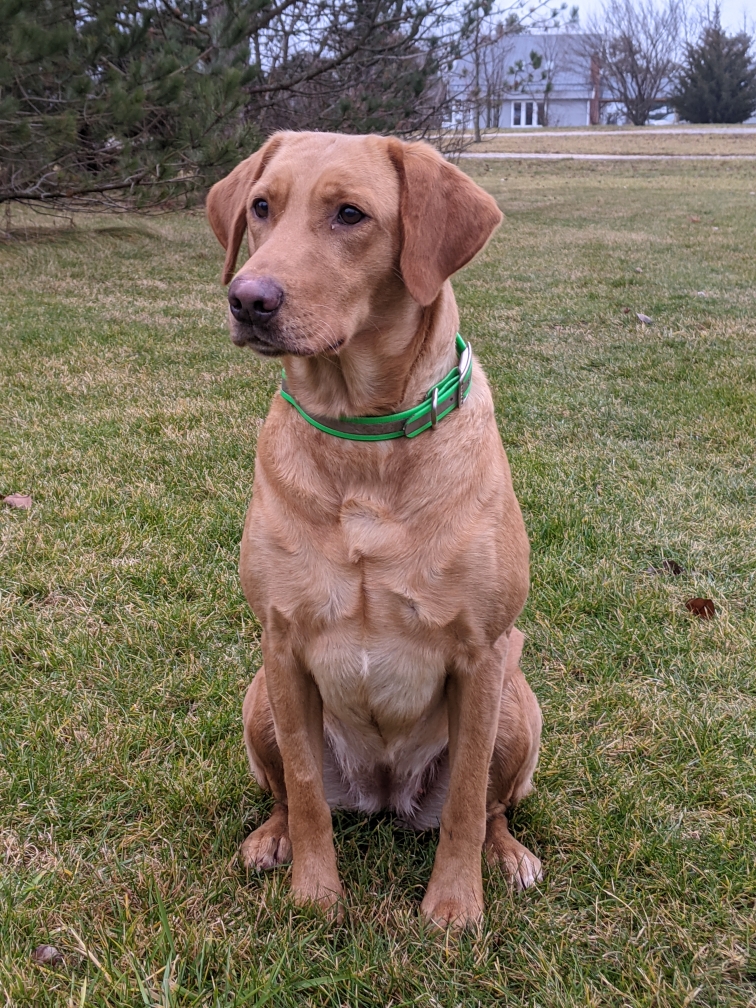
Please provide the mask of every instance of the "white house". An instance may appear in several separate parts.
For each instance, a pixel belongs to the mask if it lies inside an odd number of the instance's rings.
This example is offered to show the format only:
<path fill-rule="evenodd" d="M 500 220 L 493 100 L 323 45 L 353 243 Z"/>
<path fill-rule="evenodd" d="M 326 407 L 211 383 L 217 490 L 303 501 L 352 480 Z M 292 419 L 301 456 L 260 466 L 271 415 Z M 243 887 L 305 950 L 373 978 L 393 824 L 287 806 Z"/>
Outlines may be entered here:
<path fill-rule="evenodd" d="M 486 42 L 477 53 L 458 62 L 454 70 L 452 87 L 458 98 L 459 115 L 464 116 L 468 123 L 474 123 L 476 113 L 481 128 L 556 126 L 584 126 L 598 123 L 601 109 L 600 74 L 597 61 L 591 57 L 590 36 L 576 33 L 502 35 Z"/>

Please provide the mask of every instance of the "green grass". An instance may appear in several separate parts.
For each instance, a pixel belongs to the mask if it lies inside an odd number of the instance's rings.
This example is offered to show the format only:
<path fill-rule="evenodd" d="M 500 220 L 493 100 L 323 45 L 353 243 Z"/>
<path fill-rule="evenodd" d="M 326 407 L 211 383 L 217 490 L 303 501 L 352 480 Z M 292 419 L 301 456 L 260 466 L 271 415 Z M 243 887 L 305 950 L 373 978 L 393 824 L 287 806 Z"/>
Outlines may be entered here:
<path fill-rule="evenodd" d="M 338 927 L 289 904 L 287 869 L 259 879 L 240 870 L 233 857 L 246 832 L 264 819 L 270 804 L 248 777 L 241 738 L 241 695 L 259 662 L 259 627 L 244 603 L 236 575 L 237 547 L 252 478 L 256 436 L 277 383 L 277 368 L 231 346 L 225 330 L 219 249 L 200 215 L 135 221 L 87 220 L 73 231 L 23 232 L 2 245 L 0 493 L 33 493 L 32 511 L 0 511 L 0 986 L 7 1006 L 530 1006 L 747 1006 L 756 1002 L 755 627 L 756 547 L 756 284 L 754 175 L 748 165 L 489 163 L 471 169 L 500 200 L 507 220 L 485 254 L 455 281 L 464 327 L 492 378 L 503 437 L 533 545 L 533 589 L 520 623 L 527 636 L 523 667 L 544 708 L 545 730 L 536 791 L 513 816 L 517 835 L 543 858 L 547 879 L 533 891 L 513 896 L 495 873 L 488 877 L 485 930 L 457 940 L 424 932 L 416 914 L 432 861 L 435 837 L 395 831 L 387 817 L 336 816 L 336 841 L 349 904 L 346 922 Z M 693 594 L 715 599 L 718 618 L 699 622 L 683 609 Z M 66 962 L 53 968 L 33 964 L 30 952 L 42 942 L 57 946 Z M 680 578 L 647 572 L 667 556 L 687 570 Z M 650 328 L 636 323 L 636 310 L 654 317 Z"/>

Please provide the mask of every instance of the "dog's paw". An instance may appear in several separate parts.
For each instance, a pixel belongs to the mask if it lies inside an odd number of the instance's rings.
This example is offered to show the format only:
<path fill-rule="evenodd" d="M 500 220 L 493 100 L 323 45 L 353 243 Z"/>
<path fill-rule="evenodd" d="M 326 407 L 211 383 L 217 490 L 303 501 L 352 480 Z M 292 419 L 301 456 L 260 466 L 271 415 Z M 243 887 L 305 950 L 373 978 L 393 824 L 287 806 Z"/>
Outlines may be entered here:
<path fill-rule="evenodd" d="M 450 894 L 435 896 L 429 890 L 421 905 L 420 912 L 426 922 L 436 928 L 460 930 L 477 928 L 481 924 L 483 917 L 483 901 L 474 892 Z"/>
<path fill-rule="evenodd" d="M 292 861 L 292 849 L 286 824 L 272 818 L 248 836 L 243 843 L 239 852 L 240 862 L 249 870 L 269 870 Z"/>
<path fill-rule="evenodd" d="M 484 848 L 487 860 L 490 865 L 498 865 L 504 873 L 513 887 L 518 890 L 526 889 L 543 880 L 543 873 L 540 860 L 509 834 L 505 837 L 497 837 L 491 840 L 487 840 Z"/>
<path fill-rule="evenodd" d="M 292 895 L 296 904 L 303 907 L 313 907 L 325 913 L 328 918 L 340 924 L 344 918 L 344 893 L 340 882 L 337 877 L 335 880 L 324 881 L 306 880 L 292 883 Z"/>

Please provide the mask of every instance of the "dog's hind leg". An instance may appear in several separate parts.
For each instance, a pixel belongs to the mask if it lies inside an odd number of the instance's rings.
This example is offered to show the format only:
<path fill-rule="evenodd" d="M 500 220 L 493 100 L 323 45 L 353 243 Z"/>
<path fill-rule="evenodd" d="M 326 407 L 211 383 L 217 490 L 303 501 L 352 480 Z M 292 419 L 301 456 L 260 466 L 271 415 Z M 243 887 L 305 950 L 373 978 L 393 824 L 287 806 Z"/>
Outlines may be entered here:
<path fill-rule="evenodd" d="M 292 851 L 288 827 L 288 812 L 282 760 L 276 739 L 272 713 L 268 699 L 264 666 L 257 673 L 247 691 L 243 706 L 244 739 L 251 771 L 261 788 L 274 794 L 275 803 L 270 818 L 246 838 L 240 849 L 241 862 L 249 869 L 266 870 L 291 861 Z"/>
<path fill-rule="evenodd" d="M 517 889 L 527 888 L 542 878 L 541 862 L 530 851 L 513 838 L 509 830 L 505 811 L 532 791 L 532 777 L 537 762 L 541 729 L 541 713 L 536 699 L 519 668 L 519 662 L 524 636 L 514 627 L 511 632 L 507 658 L 507 673 L 501 699 L 499 723 L 490 770 L 487 809 L 487 823 L 484 850 L 489 864 L 498 864 Z"/>

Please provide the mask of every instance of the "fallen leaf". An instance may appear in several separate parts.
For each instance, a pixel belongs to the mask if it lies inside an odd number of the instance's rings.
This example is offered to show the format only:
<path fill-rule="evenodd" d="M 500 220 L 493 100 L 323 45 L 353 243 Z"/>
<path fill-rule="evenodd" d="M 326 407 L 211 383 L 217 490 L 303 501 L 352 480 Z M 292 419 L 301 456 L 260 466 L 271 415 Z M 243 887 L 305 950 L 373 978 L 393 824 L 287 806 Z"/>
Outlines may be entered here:
<path fill-rule="evenodd" d="M 636 316 L 641 323 L 646 324 L 652 324 L 653 320 L 645 314 L 641 313 L 636 313 Z"/>
<path fill-rule="evenodd" d="M 691 598 L 684 603 L 687 610 L 702 619 L 708 620 L 713 618 L 717 612 L 713 600 L 706 598 Z"/>
<path fill-rule="evenodd" d="M 3 503 L 13 508 L 30 509 L 32 505 L 32 499 L 31 495 L 27 495 L 16 493 L 3 497 Z"/>
<path fill-rule="evenodd" d="M 625 314 L 629 314 L 631 310 L 629 307 L 625 307 L 624 309 L 623 307 L 623 313 Z"/>
<path fill-rule="evenodd" d="M 701 219 L 699 216 L 690 216 L 689 220 L 693 223 L 699 223 Z"/>
<path fill-rule="evenodd" d="M 42 965 L 61 965 L 64 961 L 64 957 L 56 947 L 49 945 L 40 945 L 33 950 L 31 957 L 33 961 Z"/>

